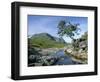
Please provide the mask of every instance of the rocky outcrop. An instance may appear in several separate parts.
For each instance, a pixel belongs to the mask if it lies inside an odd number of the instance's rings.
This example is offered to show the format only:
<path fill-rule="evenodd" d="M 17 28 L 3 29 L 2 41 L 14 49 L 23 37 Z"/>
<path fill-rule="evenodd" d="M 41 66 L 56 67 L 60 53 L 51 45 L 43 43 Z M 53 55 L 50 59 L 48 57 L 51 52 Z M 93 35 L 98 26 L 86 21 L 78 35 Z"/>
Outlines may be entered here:
<path fill-rule="evenodd" d="M 75 39 L 72 44 L 73 45 L 67 48 L 66 46 L 65 53 L 71 56 L 74 60 L 79 61 L 82 63 L 86 64 L 88 59 L 88 46 L 87 42 L 88 44 L 87 39 L 87 31 L 86 34 L 85 32 L 83 36 L 82 34 L 82 37 L 78 39 Z"/>
<path fill-rule="evenodd" d="M 28 66 L 48 66 L 56 64 L 55 63 L 55 61 L 56 63 L 59 58 L 55 56 L 32 56 L 34 57 L 29 59 L 34 60 L 35 60 L 35 62 L 29 63 Z"/>

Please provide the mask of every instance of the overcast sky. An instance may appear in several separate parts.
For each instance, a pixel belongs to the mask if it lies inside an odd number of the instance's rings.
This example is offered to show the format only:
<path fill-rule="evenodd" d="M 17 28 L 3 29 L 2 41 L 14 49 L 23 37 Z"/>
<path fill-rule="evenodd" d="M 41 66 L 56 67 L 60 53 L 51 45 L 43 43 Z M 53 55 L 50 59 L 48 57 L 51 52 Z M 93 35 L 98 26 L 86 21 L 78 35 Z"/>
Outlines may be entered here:
<path fill-rule="evenodd" d="M 74 37 L 77 38 L 78 38 L 88 30 L 88 18 L 86 17 L 79 17 L 65 16 L 47 16 L 43 15 L 45 16 L 41 15 L 28 15 L 28 35 L 32 35 L 40 33 L 48 33 L 53 36 L 59 37 L 59 35 L 57 33 L 58 29 L 57 26 L 60 20 L 61 21 L 62 20 L 69 21 L 73 24 L 79 23 L 80 24 L 79 28 L 81 29 L 80 35 Z M 65 36 L 63 36 L 63 39 L 67 42 L 71 42 L 71 39 Z"/>

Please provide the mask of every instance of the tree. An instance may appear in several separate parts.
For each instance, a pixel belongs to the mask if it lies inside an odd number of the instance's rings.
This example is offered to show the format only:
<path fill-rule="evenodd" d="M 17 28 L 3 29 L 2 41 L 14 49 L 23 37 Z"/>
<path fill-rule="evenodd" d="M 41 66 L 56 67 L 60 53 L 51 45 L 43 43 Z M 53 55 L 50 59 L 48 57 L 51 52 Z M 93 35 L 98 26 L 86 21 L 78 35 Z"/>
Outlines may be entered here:
<path fill-rule="evenodd" d="M 73 24 L 69 22 L 67 22 L 63 20 L 61 21 L 60 21 L 57 27 L 58 27 L 58 33 L 60 37 L 61 35 L 61 37 L 65 35 L 68 37 L 69 37 L 73 40 L 75 40 L 74 37 L 76 33 L 78 36 L 78 33 L 79 35 L 78 30 L 81 30 L 78 28 L 79 24 Z"/>

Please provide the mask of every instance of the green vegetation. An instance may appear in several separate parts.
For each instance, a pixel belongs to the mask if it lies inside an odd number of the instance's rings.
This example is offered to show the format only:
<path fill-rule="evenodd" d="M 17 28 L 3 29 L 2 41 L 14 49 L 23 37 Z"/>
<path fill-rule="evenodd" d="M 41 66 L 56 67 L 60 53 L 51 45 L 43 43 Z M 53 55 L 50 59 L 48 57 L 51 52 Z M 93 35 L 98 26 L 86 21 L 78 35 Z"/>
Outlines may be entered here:
<path fill-rule="evenodd" d="M 30 43 L 34 46 L 40 48 L 60 48 L 64 47 L 65 43 L 66 42 L 56 41 L 54 37 L 46 33 L 39 33 L 41 34 L 37 34 L 33 36 L 30 38 L 28 39 L 30 39 Z"/>
<path fill-rule="evenodd" d="M 77 52 L 79 50 L 81 49 L 86 52 L 87 52 L 87 40 L 88 36 L 86 31 L 84 34 L 85 35 L 83 35 L 78 39 L 74 39 L 72 43 L 72 44 Z"/>
<path fill-rule="evenodd" d="M 63 36 L 66 35 L 66 36 L 71 38 L 73 41 L 74 39 L 75 34 L 79 35 L 78 34 L 78 30 L 81 30 L 78 28 L 79 24 L 71 24 L 71 22 L 66 22 L 63 20 L 59 22 L 58 27 L 58 32 L 59 36 Z"/>
<path fill-rule="evenodd" d="M 86 31 L 80 38 L 76 39 L 74 37 L 75 35 L 79 35 L 78 30 L 81 30 L 78 28 L 79 24 L 73 24 L 69 22 L 63 21 L 63 20 L 59 22 L 58 27 L 58 33 L 60 37 L 61 35 L 61 37 L 65 35 L 67 36 L 65 37 L 70 37 L 72 40 L 72 42 L 70 46 L 68 46 L 70 47 L 66 46 L 65 53 L 70 56 L 74 59 L 80 61 L 82 63 L 87 63 L 87 56 L 88 58 L 87 54 L 88 46 L 87 45 L 88 35 Z"/>
<path fill-rule="evenodd" d="M 72 46 L 69 46 L 68 50 L 66 47 L 65 53 L 70 56 L 76 61 L 80 61 L 81 63 L 85 63 L 86 65 L 88 58 L 88 53 L 87 55 L 88 48 L 87 44 L 88 46 L 87 41 L 87 39 L 88 35 L 86 31 L 80 38 L 76 39 L 72 42 Z M 74 44 L 75 47 L 73 47 Z"/>
<path fill-rule="evenodd" d="M 86 64 L 88 59 L 87 50 L 88 52 L 88 42 L 87 44 L 88 38 L 87 40 L 88 36 L 88 34 L 86 31 L 80 38 L 76 39 L 75 40 L 74 36 L 80 34 L 78 33 L 79 27 L 78 29 L 79 24 L 73 24 L 69 22 L 61 21 L 60 21 L 58 25 L 58 34 L 60 37 L 60 38 L 52 36 L 51 35 L 47 33 L 43 33 L 35 34 L 31 37 L 28 38 L 28 66 L 43 66 L 56 65 L 55 63 L 60 60 L 62 59 L 60 58 L 62 57 L 63 60 L 65 56 L 67 56 L 71 58 L 71 61 L 74 61 L 76 63 L 82 64 Z M 66 37 L 70 37 L 72 40 L 72 42 L 70 43 L 66 43 L 63 39 L 62 37 L 65 36 L 66 34 Z M 60 55 L 63 54 L 61 57 L 60 57 L 54 56 L 58 54 L 57 53 L 58 51 Z M 62 52 L 59 52 L 60 50 Z M 73 64 L 75 63 L 71 63 Z"/>

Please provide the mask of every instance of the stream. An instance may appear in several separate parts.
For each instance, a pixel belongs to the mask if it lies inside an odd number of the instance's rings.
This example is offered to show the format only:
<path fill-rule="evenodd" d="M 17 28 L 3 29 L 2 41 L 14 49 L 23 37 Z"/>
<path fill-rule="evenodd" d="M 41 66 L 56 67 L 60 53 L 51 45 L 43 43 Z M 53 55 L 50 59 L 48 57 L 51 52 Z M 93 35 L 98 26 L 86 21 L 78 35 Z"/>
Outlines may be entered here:
<path fill-rule="evenodd" d="M 56 65 L 68 65 L 75 64 L 79 64 L 79 62 L 73 61 L 70 56 L 66 55 L 63 50 L 59 50 L 58 53 L 57 51 L 55 55 L 60 58 L 59 59 L 55 64 Z"/>

